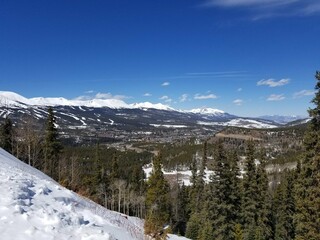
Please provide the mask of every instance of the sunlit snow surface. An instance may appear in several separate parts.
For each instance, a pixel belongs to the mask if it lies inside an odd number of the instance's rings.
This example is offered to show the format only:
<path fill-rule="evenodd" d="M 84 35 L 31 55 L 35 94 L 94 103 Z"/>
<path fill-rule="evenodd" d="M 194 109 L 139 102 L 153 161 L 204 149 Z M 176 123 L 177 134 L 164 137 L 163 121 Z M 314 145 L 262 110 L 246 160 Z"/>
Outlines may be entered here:
<path fill-rule="evenodd" d="M 125 215 L 110 211 L 88 200 L 84 199 L 76 194 L 62 187 L 58 184 L 42 173 L 32 168 L 16 159 L 0 148 L 0 239 L 12 239 L 16 240 L 35 239 L 92 239 L 96 240 L 103 239 L 143 239 L 143 221 L 137 218 L 126 217 Z"/>
<path fill-rule="evenodd" d="M 0 239 L 9 240 L 64 240 L 68 239 L 91 240 L 109 239 L 113 240 L 118 239 L 118 240 L 145 239 L 143 232 L 143 220 L 137 218 L 131 217 L 108 210 L 87 199 L 83 198 L 72 191 L 66 189 L 41 172 L 23 163 L 0 148 Z M 186 239 L 174 235 L 170 235 L 169 240 L 181 240 Z"/>

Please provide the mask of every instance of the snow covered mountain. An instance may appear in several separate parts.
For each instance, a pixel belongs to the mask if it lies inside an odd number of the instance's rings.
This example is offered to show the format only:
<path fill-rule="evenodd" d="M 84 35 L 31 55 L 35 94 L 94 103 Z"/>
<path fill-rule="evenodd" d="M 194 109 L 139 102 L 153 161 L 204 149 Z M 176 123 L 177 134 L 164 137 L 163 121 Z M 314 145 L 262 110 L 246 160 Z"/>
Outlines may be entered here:
<path fill-rule="evenodd" d="M 196 108 L 198 109 L 193 109 L 189 111 L 188 112 L 192 113 L 205 115 L 218 116 L 224 115 L 226 113 L 223 111 L 218 109 L 208 108 Z"/>
<path fill-rule="evenodd" d="M 116 212 L 110 211 L 91 201 L 82 197 L 71 191 L 66 189 L 41 172 L 27 165 L 6 152 L 0 148 L 0 239 L 13 240 L 64 239 L 103 240 L 108 239 L 113 240 L 144 239 L 143 228 L 143 220 L 136 218 L 127 216 Z M 185 239 L 170 234 L 169 239 L 174 240 L 181 240 Z"/>
<path fill-rule="evenodd" d="M 128 104 L 121 100 L 112 98 L 108 99 L 104 99 L 98 98 L 86 100 L 80 99 L 76 99 L 70 100 L 61 97 L 57 98 L 45 98 L 41 97 L 33 98 L 28 99 L 14 92 L 0 91 L 0 106 L 18 107 L 22 107 L 26 108 L 30 106 L 72 106 L 74 107 L 78 106 L 98 108 L 107 107 L 107 108 L 118 109 L 124 108 L 129 109 L 134 109 L 138 108 L 166 110 L 174 110 L 166 105 L 160 104 L 162 103 L 153 104 L 149 102 L 140 103 Z"/>
<path fill-rule="evenodd" d="M 210 108 L 200 108 L 187 111 L 176 110 L 166 105 L 159 103 L 155 104 L 148 102 L 128 104 L 121 100 L 115 99 L 92 99 L 88 100 L 78 99 L 70 100 L 63 98 L 31 98 L 29 99 L 12 92 L 0 92 L 0 117 L 4 118 L 9 115 L 17 124 L 27 117 L 35 119 L 41 125 L 47 116 L 47 110 L 48 106 L 53 107 L 55 114 L 57 118 L 57 122 L 62 132 L 69 132 L 74 130 L 74 136 L 78 135 L 76 129 L 87 130 L 86 136 L 96 135 L 97 131 L 102 130 L 109 132 L 113 130 L 118 131 L 135 131 L 158 132 L 162 129 L 179 129 L 181 136 L 192 133 L 196 136 L 201 132 L 205 134 L 205 131 L 214 132 L 226 126 L 233 126 L 251 128 L 272 128 L 279 125 L 272 121 L 248 118 L 242 118 L 225 112 L 221 110 Z"/>
<path fill-rule="evenodd" d="M 286 124 L 290 122 L 293 122 L 299 120 L 305 119 L 308 117 L 304 116 L 294 115 L 290 116 L 274 115 L 266 115 L 262 116 L 259 116 L 260 119 L 263 119 L 273 121 L 280 124 Z"/>

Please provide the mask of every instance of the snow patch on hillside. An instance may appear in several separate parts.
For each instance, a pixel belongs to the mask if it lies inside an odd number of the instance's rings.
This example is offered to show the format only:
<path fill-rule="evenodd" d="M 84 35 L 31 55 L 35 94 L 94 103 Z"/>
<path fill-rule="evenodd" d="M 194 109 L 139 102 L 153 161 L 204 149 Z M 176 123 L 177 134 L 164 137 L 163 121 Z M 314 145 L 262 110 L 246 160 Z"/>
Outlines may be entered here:
<path fill-rule="evenodd" d="M 196 122 L 200 125 L 211 126 L 231 126 L 235 127 L 252 128 L 258 128 L 262 129 L 271 128 L 277 128 L 277 126 L 272 124 L 264 123 L 256 120 L 250 119 L 236 118 L 238 119 L 233 119 L 227 122 L 210 122 L 200 121 Z"/>

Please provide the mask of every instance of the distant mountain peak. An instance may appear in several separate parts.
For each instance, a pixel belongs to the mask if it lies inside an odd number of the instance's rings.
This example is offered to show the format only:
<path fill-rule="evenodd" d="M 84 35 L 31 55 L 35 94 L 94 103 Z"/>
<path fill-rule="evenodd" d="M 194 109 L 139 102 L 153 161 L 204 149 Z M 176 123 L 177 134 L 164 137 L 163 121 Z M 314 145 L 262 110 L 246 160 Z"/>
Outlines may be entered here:
<path fill-rule="evenodd" d="M 273 121 L 280 124 L 284 124 L 298 120 L 306 119 L 307 118 L 306 116 L 294 115 L 266 115 L 262 116 L 259 116 L 258 118 L 266 120 Z"/>
<path fill-rule="evenodd" d="M 187 112 L 193 113 L 205 115 L 221 115 L 225 114 L 225 112 L 221 110 L 212 108 L 195 108 L 197 109 L 193 109 Z"/>
<path fill-rule="evenodd" d="M 140 103 L 136 103 L 129 105 L 132 106 L 134 108 L 138 108 L 143 109 L 145 108 L 150 109 L 167 110 L 171 111 L 174 110 L 174 109 L 167 105 L 166 105 L 159 103 L 155 104 L 148 102 L 144 102 Z"/>

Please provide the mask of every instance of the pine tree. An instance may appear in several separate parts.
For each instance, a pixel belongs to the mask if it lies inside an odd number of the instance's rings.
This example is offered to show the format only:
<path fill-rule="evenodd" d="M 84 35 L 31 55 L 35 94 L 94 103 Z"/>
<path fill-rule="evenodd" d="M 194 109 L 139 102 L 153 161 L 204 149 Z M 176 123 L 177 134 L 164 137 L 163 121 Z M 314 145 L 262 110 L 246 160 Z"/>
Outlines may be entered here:
<path fill-rule="evenodd" d="M 294 188 L 295 176 L 295 172 L 285 172 L 281 180 L 281 184 L 277 188 L 275 193 L 274 202 L 275 227 L 274 240 L 280 240 L 284 239 L 289 240 L 293 240 L 295 237 L 295 231 L 293 222 L 293 218 L 295 210 L 294 194 L 293 190 Z"/>
<path fill-rule="evenodd" d="M 233 158 L 228 158 L 224 149 L 222 142 L 218 142 L 217 148 L 214 159 L 215 162 L 213 168 L 214 172 L 212 176 L 210 177 L 211 179 L 210 185 L 211 191 L 210 201 L 208 205 L 209 214 L 207 222 L 211 222 L 213 231 L 212 235 L 213 239 L 234 239 L 235 226 L 237 222 L 237 213 L 234 211 L 239 211 L 240 207 L 240 201 L 238 193 L 240 191 L 236 187 L 237 169 L 235 165 L 237 160 L 235 155 L 233 155 Z"/>
<path fill-rule="evenodd" d="M 300 173 L 298 177 L 298 183 L 296 187 L 296 212 L 295 216 L 296 234 L 296 240 L 309 239 L 320 239 L 320 72 L 317 71 L 315 76 L 317 81 L 315 88 L 316 91 L 315 96 L 311 102 L 315 104 L 314 108 L 309 110 L 309 114 L 312 119 L 311 119 L 308 130 L 304 138 L 304 142 L 306 151 L 304 158 L 302 160 Z"/>
<path fill-rule="evenodd" d="M 165 224 L 169 224 L 170 216 L 170 194 L 169 196 L 170 189 L 169 185 L 165 179 L 162 170 L 162 156 L 160 152 L 159 155 L 154 159 L 153 164 L 153 169 L 151 174 L 147 182 L 146 202 L 146 206 L 147 212 L 145 220 L 145 233 L 149 235 L 155 236 L 159 239 L 165 239 L 165 236 L 159 235 L 162 231 Z"/>
<path fill-rule="evenodd" d="M 186 236 L 187 238 L 196 240 L 198 237 L 200 232 L 201 224 L 200 213 L 196 212 L 191 215 L 188 222 L 187 221 Z"/>
<path fill-rule="evenodd" d="M 256 171 L 255 161 L 254 154 L 255 153 L 254 149 L 254 145 L 253 141 L 249 141 L 247 145 L 245 168 L 246 173 L 244 175 L 243 182 L 243 186 L 242 207 L 241 205 L 242 211 L 241 216 L 242 224 L 244 228 L 244 239 L 249 239 L 254 238 L 254 234 L 255 230 L 257 215 L 256 217 L 257 205 L 257 201 L 256 203 L 257 195 L 256 197 L 257 192 Z"/>
<path fill-rule="evenodd" d="M 13 143 L 13 125 L 11 119 L 7 116 L 3 125 L 1 125 L 1 131 L 0 135 L 1 139 L 1 147 L 5 150 L 10 153 L 12 153 Z"/>
<path fill-rule="evenodd" d="M 241 214 L 240 216 L 241 210 L 241 195 L 242 191 L 240 177 L 240 170 L 238 164 L 238 157 L 236 151 L 232 151 L 229 155 L 230 169 L 231 170 L 230 175 L 230 200 L 232 209 L 231 210 L 231 218 L 235 225 L 236 226 L 240 224 L 240 220 Z M 241 224 L 240 227 L 241 229 Z"/>
<path fill-rule="evenodd" d="M 102 204 L 106 205 L 107 186 L 107 176 L 104 165 L 102 162 L 101 158 L 100 149 L 100 145 L 98 142 L 96 145 L 95 157 L 94 166 L 94 173 L 92 187 L 94 191 L 93 191 L 97 198 L 98 198 L 97 201 Z"/>
<path fill-rule="evenodd" d="M 53 111 L 54 110 L 50 107 L 48 110 L 48 117 L 47 117 L 45 133 L 46 133 L 44 147 L 45 160 L 44 163 L 44 172 L 56 180 L 59 180 L 59 155 L 62 149 L 62 146 L 58 139 L 58 131 L 56 127 L 56 120 Z"/>
<path fill-rule="evenodd" d="M 192 162 L 191 169 L 192 175 L 190 179 L 191 184 L 190 195 L 190 201 L 189 199 L 190 205 L 190 218 L 187 225 L 186 232 L 186 236 L 192 239 L 196 239 L 201 232 L 200 228 L 204 227 L 203 223 L 207 221 L 206 217 L 207 215 L 205 209 L 207 208 L 204 206 L 208 204 L 207 199 L 207 194 L 208 196 L 207 189 L 205 183 L 206 173 L 205 171 L 207 163 L 207 143 L 205 140 L 203 147 L 203 155 L 201 161 L 199 165 L 199 171 L 197 171 L 197 163 L 195 157 Z"/>
<path fill-rule="evenodd" d="M 258 167 L 257 166 L 256 181 L 257 187 L 256 198 L 257 196 L 256 203 L 256 222 L 257 226 L 256 233 L 256 239 L 270 239 L 270 238 L 272 234 L 271 209 L 271 196 L 269 195 L 268 186 L 268 179 L 267 174 L 265 168 L 265 163 L 264 156 L 261 156 L 260 163 Z"/>

